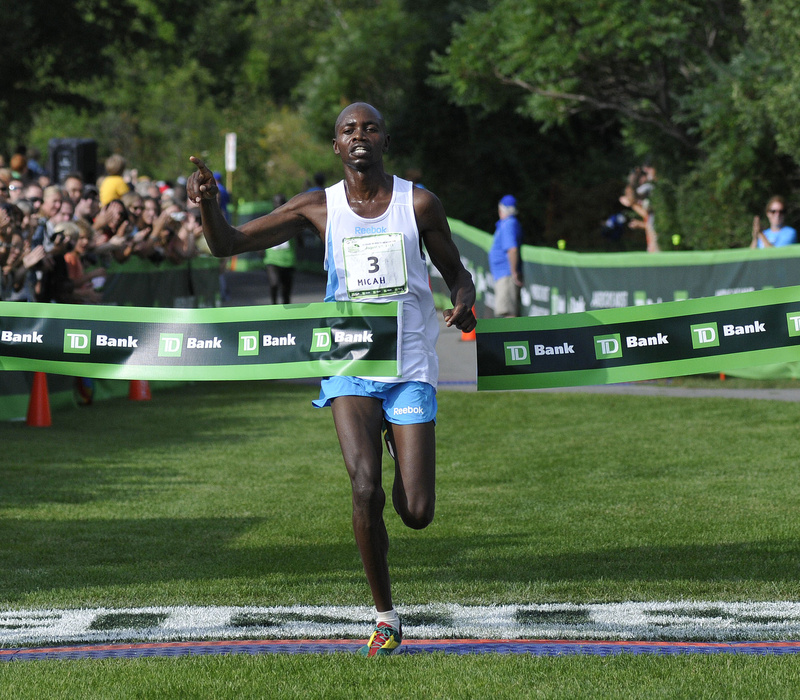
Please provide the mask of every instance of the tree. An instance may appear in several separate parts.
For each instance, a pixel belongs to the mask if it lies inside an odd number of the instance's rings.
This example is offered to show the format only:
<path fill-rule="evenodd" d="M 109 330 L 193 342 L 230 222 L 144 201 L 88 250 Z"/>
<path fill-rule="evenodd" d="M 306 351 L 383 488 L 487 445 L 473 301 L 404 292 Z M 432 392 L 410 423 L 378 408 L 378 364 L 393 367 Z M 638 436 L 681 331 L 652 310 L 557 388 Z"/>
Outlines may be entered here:
<path fill-rule="evenodd" d="M 757 56 L 754 60 L 755 78 L 753 85 L 756 89 L 751 95 L 774 128 L 777 147 L 780 153 L 800 163 L 800 123 L 796 117 L 800 112 L 800 34 L 800 5 L 786 0 L 771 2 L 760 0 L 743 0 L 744 13 L 751 36 L 750 47 Z"/>
<path fill-rule="evenodd" d="M 694 151 L 698 145 L 689 125 L 681 121 L 682 97 L 691 91 L 692 85 L 708 81 L 716 66 L 728 62 L 743 40 L 743 24 L 737 2 L 729 0 L 712 3 L 688 3 L 683 0 L 606 0 L 589 4 L 576 0 L 498 0 L 486 12 L 473 12 L 457 30 L 447 53 L 437 58 L 438 84 L 448 87 L 454 99 L 461 104 L 481 103 L 492 109 L 510 105 L 545 125 L 562 123 L 572 115 L 589 112 L 602 112 L 631 125 L 658 132 L 683 150 Z"/>
<path fill-rule="evenodd" d="M 26 2 L 6 3 L 0 13 L 0 34 L 3 38 L 3 50 L 0 54 L 0 118 L 5 128 L 6 138 L 12 142 L 22 140 L 32 114 L 44 105 L 67 104 L 88 107 L 95 100 L 78 89 L 82 81 L 112 72 L 115 66 L 107 49 L 113 45 L 119 51 L 125 51 L 135 42 L 148 45 L 151 27 L 147 21 L 140 17 L 129 0 L 61 0 L 56 10 L 49 0 L 26 0 Z"/>
<path fill-rule="evenodd" d="M 796 172 L 800 133 L 793 118 L 798 104 L 796 30 L 799 11 L 794 3 L 745 1 L 721 0 L 711 3 L 676 0 L 605 0 L 588 4 L 575 0 L 496 0 L 484 11 L 470 13 L 456 30 L 449 48 L 435 59 L 435 83 L 447 89 L 456 105 L 480 105 L 488 111 L 513 110 L 549 129 L 594 114 L 594 126 L 603 118 L 618 126 L 627 147 L 640 159 L 651 158 L 662 175 L 656 198 L 658 227 L 662 234 L 680 233 L 690 247 L 716 247 L 743 244 L 748 234 L 748 214 L 770 189 L 785 187 Z M 792 68 L 779 84 L 776 80 L 782 65 Z M 777 32 L 781 40 L 770 41 Z"/>
<path fill-rule="evenodd" d="M 450 215 L 491 230 L 498 198 L 512 191 L 520 202 L 528 242 L 550 245 L 565 237 L 571 249 L 604 249 L 599 223 L 618 209 L 617 197 L 629 168 L 649 158 L 661 174 L 654 199 L 661 235 L 679 233 L 690 248 L 745 244 L 751 219 L 770 192 L 790 193 L 797 180 L 800 130 L 794 118 L 798 105 L 797 9 L 790 0 L 599 0 L 593 4 L 572 0 L 355 0 L 207 0 L 200 12 L 190 0 L 64 0 L 57 14 L 42 0 L 10 6 L 0 22 L 14 22 L 8 50 L 0 58 L 0 116 L 7 116 L 6 139 L 44 148 L 52 136 L 92 137 L 98 141 L 101 158 L 118 149 L 145 173 L 164 180 L 186 173 L 186 156 L 200 148 L 221 167 L 225 131 L 239 133 L 238 197 L 268 198 L 279 189 L 292 194 L 315 171 L 335 166 L 330 158 L 331 125 L 342 106 L 357 99 L 373 102 L 385 112 L 392 135 L 391 168 L 402 175 L 413 172 L 442 198 Z"/>
<path fill-rule="evenodd" d="M 683 235 L 696 247 L 714 248 L 747 245 L 749 239 L 753 214 L 762 214 L 765 201 L 774 194 L 782 194 L 788 198 L 788 221 L 796 221 L 800 209 L 796 201 L 800 179 L 800 130 L 794 117 L 800 105 L 797 29 L 800 10 L 796 3 L 787 1 L 769 2 L 746 0 L 742 5 L 747 40 L 729 62 L 718 67 L 715 80 L 699 86 L 685 101 L 686 110 L 694 124 L 703 157 L 668 184 L 665 192 L 672 200 L 664 202 L 665 223 L 673 230 Z"/>

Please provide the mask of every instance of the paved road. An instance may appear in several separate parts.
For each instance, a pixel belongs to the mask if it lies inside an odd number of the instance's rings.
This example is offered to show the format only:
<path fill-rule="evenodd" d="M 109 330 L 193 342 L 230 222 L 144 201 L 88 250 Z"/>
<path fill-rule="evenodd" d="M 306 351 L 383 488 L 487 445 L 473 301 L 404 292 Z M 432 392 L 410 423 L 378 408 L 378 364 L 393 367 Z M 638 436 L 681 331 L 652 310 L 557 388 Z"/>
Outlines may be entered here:
<path fill-rule="evenodd" d="M 743 389 L 670 387 L 641 382 L 637 383 L 533 390 L 538 392 L 608 393 L 644 396 L 689 397 L 695 398 L 722 397 L 737 399 L 759 399 L 794 402 L 800 401 L 800 389 Z M 440 316 L 440 336 L 437 348 L 440 360 L 440 390 L 476 391 L 477 378 L 475 342 L 462 340 L 461 331 L 446 327 Z M 233 273 L 227 275 L 229 297 L 225 305 L 233 306 L 271 303 L 266 275 L 263 271 Z M 308 303 L 323 300 L 325 281 L 323 276 L 299 272 L 295 276 L 295 288 L 292 299 L 292 303 Z"/>

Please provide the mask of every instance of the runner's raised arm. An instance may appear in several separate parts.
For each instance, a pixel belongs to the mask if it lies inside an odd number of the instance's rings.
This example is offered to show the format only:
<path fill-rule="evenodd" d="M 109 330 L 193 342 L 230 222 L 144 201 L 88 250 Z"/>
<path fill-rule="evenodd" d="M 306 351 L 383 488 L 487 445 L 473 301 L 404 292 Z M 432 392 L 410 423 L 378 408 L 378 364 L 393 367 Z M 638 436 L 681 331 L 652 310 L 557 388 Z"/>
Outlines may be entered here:
<path fill-rule="evenodd" d="M 190 175 L 186 184 L 188 198 L 200 207 L 204 234 L 212 254 L 218 257 L 227 257 L 245 252 L 263 250 L 280 244 L 310 228 L 316 229 L 320 237 L 325 229 L 326 216 L 325 195 L 324 190 L 299 194 L 281 207 L 238 228 L 231 226 L 225 219 L 217 200 L 218 189 L 212 173 L 201 159 L 192 155 L 190 159 L 198 169 Z"/>

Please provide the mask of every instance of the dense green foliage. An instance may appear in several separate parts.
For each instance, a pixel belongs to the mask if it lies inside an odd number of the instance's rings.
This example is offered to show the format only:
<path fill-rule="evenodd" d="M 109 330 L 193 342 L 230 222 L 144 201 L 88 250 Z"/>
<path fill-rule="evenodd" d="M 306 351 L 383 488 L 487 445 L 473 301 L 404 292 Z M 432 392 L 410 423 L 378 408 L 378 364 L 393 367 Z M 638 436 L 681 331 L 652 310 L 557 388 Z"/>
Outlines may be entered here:
<path fill-rule="evenodd" d="M 680 233 L 687 248 L 739 246 L 749 242 L 750 221 L 771 194 L 794 195 L 800 160 L 798 28 L 800 9 L 790 0 L 722 0 L 712 3 L 676 0 L 440 0 L 416 4 L 403 0 L 246 0 L 209 0 L 200 7 L 186 0 L 63 0 L 57 14 L 42 0 L 12 5 L 0 20 L 8 41 L 0 61 L 0 116 L 5 126 L 1 144 L 7 152 L 22 141 L 45 151 L 50 137 L 94 137 L 102 157 L 119 150 L 144 174 L 169 179 L 188 172 L 187 155 L 198 153 L 222 170 L 225 132 L 236 131 L 240 141 L 234 195 L 248 199 L 266 199 L 278 191 L 293 195 L 316 172 L 339 176 L 329 145 L 332 121 L 343 105 L 358 98 L 373 102 L 386 113 L 393 139 L 390 167 L 400 174 L 414 173 L 442 198 L 450 215 L 487 230 L 493 229 L 496 199 L 510 190 L 518 196 L 528 243 L 552 245 L 563 237 L 572 249 L 603 249 L 600 222 L 621 207 L 617 201 L 628 170 L 649 159 L 661 176 L 654 199 L 661 243 Z M 644 248 L 640 233 L 623 239 L 622 246 Z M 790 199 L 788 224 L 800 210 Z"/>
<path fill-rule="evenodd" d="M 706 248 L 746 244 L 750 216 L 762 212 L 764 201 L 773 193 L 790 194 L 797 180 L 800 151 L 795 115 L 797 102 L 798 9 L 796 3 L 728 0 L 712 3 L 673 0 L 607 0 L 588 4 L 575 0 L 542 1 L 496 0 L 486 12 L 472 13 L 457 30 L 447 52 L 436 60 L 436 84 L 446 86 L 458 104 L 482 104 L 491 110 L 515 110 L 548 127 L 578 119 L 580 124 L 591 126 L 584 118 L 603 116 L 621 129 L 625 146 L 653 163 L 662 175 L 656 191 L 657 227 L 662 234 L 680 234 L 689 247 Z"/>

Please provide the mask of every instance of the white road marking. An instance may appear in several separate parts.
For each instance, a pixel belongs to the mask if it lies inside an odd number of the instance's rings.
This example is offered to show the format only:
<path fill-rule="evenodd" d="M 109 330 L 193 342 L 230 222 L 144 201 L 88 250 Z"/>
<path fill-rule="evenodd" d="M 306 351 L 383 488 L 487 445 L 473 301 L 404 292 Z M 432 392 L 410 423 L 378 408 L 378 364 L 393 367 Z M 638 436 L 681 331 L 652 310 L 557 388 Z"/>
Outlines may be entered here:
<path fill-rule="evenodd" d="M 562 639 L 688 641 L 800 640 L 800 602 L 714 602 L 680 601 L 676 602 L 633 602 L 602 604 L 559 604 L 476 606 L 437 604 L 399 607 L 405 637 L 423 639 Z M 88 642 L 147 642 L 219 639 L 363 639 L 374 621 L 371 607 L 325 606 L 228 607 L 172 606 L 160 607 L 0 611 L 0 647 Z"/>

